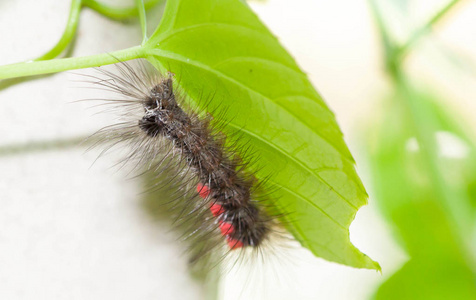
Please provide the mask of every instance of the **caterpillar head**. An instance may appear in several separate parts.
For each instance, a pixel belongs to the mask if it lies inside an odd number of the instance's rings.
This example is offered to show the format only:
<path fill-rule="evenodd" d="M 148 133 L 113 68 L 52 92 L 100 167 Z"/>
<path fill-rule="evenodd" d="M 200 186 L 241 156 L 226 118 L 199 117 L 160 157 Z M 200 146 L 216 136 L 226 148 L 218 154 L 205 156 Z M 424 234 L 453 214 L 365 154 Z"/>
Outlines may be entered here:
<path fill-rule="evenodd" d="M 177 105 L 173 91 L 173 83 L 172 76 L 169 76 L 161 81 L 150 90 L 149 95 L 144 102 L 144 107 L 146 111 L 168 109 L 173 106 L 177 106 Z"/>

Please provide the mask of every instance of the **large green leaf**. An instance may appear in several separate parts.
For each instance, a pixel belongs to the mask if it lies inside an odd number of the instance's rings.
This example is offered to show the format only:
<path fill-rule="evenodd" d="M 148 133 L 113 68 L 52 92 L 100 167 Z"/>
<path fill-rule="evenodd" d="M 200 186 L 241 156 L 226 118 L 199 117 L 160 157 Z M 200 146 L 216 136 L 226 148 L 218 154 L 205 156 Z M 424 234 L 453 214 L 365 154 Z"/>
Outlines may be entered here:
<path fill-rule="evenodd" d="M 256 174 L 259 179 L 269 178 L 266 185 L 278 189 L 273 195 L 280 210 L 287 215 L 287 227 L 301 244 L 309 249 L 317 256 L 353 267 L 379 269 L 379 265 L 353 246 L 349 238 L 349 227 L 358 209 L 366 203 L 367 195 L 355 170 L 353 158 L 344 142 L 334 116 L 293 59 L 243 1 L 235 0 L 168 0 L 161 24 L 145 46 L 147 58 L 160 68 L 172 71 L 184 92 L 200 106 L 199 98 L 211 99 L 207 104 L 207 110 L 226 110 L 226 133 L 240 131 L 243 141 L 247 142 L 258 155 Z"/>

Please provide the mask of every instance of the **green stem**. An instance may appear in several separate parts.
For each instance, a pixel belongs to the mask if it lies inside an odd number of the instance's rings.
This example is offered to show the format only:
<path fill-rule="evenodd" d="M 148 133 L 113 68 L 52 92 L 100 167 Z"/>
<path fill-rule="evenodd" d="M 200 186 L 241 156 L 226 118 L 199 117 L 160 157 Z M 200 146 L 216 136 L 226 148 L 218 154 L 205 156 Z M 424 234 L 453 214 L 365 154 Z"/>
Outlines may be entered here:
<path fill-rule="evenodd" d="M 442 20 L 445 15 L 462 0 L 454 0 L 450 2 L 431 18 L 430 18 L 428 22 L 414 32 L 405 44 L 401 46 L 396 54 L 401 61 L 408 53 L 410 48 L 421 38 L 431 31 L 431 30 L 438 22 Z"/>
<path fill-rule="evenodd" d="M 142 41 L 142 45 L 144 45 L 147 40 L 147 27 L 146 16 L 146 12 L 143 0 L 136 0 L 136 6 L 138 11 L 140 22 L 143 37 Z"/>
<path fill-rule="evenodd" d="M 136 7 L 120 8 L 116 8 L 102 4 L 94 0 L 72 0 L 71 7 L 67 23 L 62 36 L 55 46 L 45 54 L 33 60 L 36 61 L 52 59 L 58 57 L 70 44 L 76 33 L 79 21 L 79 17 L 82 6 L 87 6 L 108 17 L 115 19 L 124 19 L 139 15 L 143 36 L 143 45 L 147 39 L 147 34 L 146 11 L 161 1 L 162 0 L 152 0 L 145 2 L 142 0 L 136 0 Z"/>
<path fill-rule="evenodd" d="M 132 7 L 128 7 L 120 8 L 107 5 L 99 2 L 95 0 L 83 0 L 84 5 L 94 10 L 103 15 L 112 19 L 119 20 L 129 19 L 139 14 L 136 6 Z M 144 9 L 147 10 L 153 7 L 157 4 L 163 0 L 150 0 L 144 3 Z"/>
<path fill-rule="evenodd" d="M 93 67 L 97 67 L 102 65 L 113 64 L 119 61 L 125 61 L 134 59 L 144 57 L 144 49 L 140 46 L 133 47 L 117 51 L 82 57 L 57 59 L 44 61 L 33 61 L 0 66 L 0 80 L 4 79 L 45 74 L 54 73 L 70 70 Z"/>
<path fill-rule="evenodd" d="M 385 56 L 385 62 L 387 70 L 395 81 L 401 72 L 400 68 L 403 60 L 408 54 L 411 48 L 437 24 L 448 12 L 458 4 L 462 0 L 453 0 L 450 2 L 439 11 L 426 23 L 412 34 L 406 43 L 401 46 L 399 46 L 391 39 L 389 31 L 376 4 L 375 0 L 368 0 L 371 12 L 376 22 L 376 25 L 384 48 Z"/>
<path fill-rule="evenodd" d="M 385 65 L 387 70 L 392 77 L 396 77 L 398 72 L 398 67 L 393 59 L 397 48 L 395 43 L 390 36 L 389 31 L 385 23 L 382 18 L 382 14 L 380 13 L 375 0 L 369 0 L 369 6 L 373 17 L 375 21 L 378 32 L 383 46 L 385 61 Z"/>
<path fill-rule="evenodd" d="M 62 36 L 56 45 L 49 51 L 43 55 L 35 59 L 35 61 L 46 60 L 52 59 L 60 55 L 68 46 L 73 38 L 76 32 L 79 20 L 79 15 L 81 10 L 82 4 L 82 0 L 73 0 L 72 2 L 67 24 L 64 31 Z"/>

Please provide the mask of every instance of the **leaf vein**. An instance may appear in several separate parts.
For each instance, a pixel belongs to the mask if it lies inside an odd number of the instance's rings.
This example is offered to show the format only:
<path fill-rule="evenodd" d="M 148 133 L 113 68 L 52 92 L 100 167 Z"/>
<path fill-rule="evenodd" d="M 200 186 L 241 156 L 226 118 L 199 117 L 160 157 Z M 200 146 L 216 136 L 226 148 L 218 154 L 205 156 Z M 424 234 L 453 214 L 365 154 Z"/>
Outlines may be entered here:
<path fill-rule="evenodd" d="M 304 169 L 309 173 L 315 176 L 328 187 L 337 195 L 342 199 L 350 206 L 357 210 L 359 208 L 349 202 L 345 197 L 338 192 L 326 181 L 320 176 L 317 173 L 328 170 L 333 168 L 325 167 L 315 171 L 312 170 L 290 155 L 277 145 L 270 142 L 242 127 L 239 127 L 233 123 L 229 121 L 228 125 L 233 127 L 247 134 L 252 137 L 261 141 L 271 147 L 277 150 L 300 166 Z"/>
<path fill-rule="evenodd" d="M 346 227 L 338 222 L 321 208 L 318 205 L 311 201 L 308 201 L 305 196 L 293 191 L 286 187 L 281 184 L 269 179 L 269 183 L 270 182 L 289 193 L 303 200 L 320 211 L 332 221 L 340 228 L 344 230 L 345 231 L 347 231 Z"/>

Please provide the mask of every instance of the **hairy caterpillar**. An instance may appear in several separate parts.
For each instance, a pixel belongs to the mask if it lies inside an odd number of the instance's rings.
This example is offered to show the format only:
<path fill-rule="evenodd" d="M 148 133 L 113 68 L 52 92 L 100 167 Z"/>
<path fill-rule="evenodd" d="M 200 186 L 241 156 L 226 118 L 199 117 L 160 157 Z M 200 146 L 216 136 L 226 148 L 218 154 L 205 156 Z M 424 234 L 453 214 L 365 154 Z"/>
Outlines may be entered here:
<path fill-rule="evenodd" d="M 122 122 L 99 131 L 99 135 L 111 145 L 105 151 L 115 146 L 127 144 L 131 152 L 127 153 L 123 164 L 131 162 L 134 167 L 142 169 L 152 177 L 154 189 L 160 185 L 171 186 L 174 191 L 174 198 L 166 203 L 176 223 L 182 229 L 184 238 L 190 242 L 190 259 L 192 263 L 216 261 L 222 258 L 215 250 L 225 253 L 240 251 L 242 253 L 249 251 L 256 252 L 278 232 L 276 215 L 270 207 L 264 204 L 263 194 L 258 192 L 261 184 L 248 169 L 249 161 L 244 158 L 246 154 L 235 145 L 230 146 L 225 135 L 217 129 L 221 127 L 210 112 L 201 115 L 185 106 L 184 97 L 175 91 L 173 85 L 173 74 L 164 77 L 156 70 L 141 63 L 138 68 L 134 68 L 129 64 L 122 62 L 116 65 L 119 74 L 99 69 L 101 73 L 108 77 L 94 83 L 121 95 L 121 99 L 110 100 L 115 109 L 121 111 Z M 164 182 L 156 182 L 157 175 L 167 173 L 169 178 Z"/>

